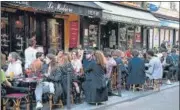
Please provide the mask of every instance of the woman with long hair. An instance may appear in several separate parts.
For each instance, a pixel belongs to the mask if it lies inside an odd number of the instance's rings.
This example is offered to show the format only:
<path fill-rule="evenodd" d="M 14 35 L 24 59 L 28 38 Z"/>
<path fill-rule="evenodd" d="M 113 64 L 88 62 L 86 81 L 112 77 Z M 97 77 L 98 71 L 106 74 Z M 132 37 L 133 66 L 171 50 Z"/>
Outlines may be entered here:
<path fill-rule="evenodd" d="M 61 69 L 58 65 L 56 61 L 56 56 L 52 54 L 48 54 L 46 58 L 46 64 L 48 64 L 48 66 L 47 73 L 45 73 L 45 77 L 46 77 L 43 82 L 41 82 L 36 86 L 35 93 L 37 103 L 36 108 L 37 109 L 39 109 L 43 107 L 42 102 L 42 95 L 45 93 L 50 93 L 54 94 L 53 100 L 55 104 L 56 103 L 57 103 L 59 98 L 61 97 L 63 91 L 62 88 L 60 80 L 61 81 L 62 74 Z"/>
<path fill-rule="evenodd" d="M 62 82 L 61 80 L 63 91 L 63 96 L 64 100 L 62 101 L 65 101 L 67 94 L 67 79 L 69 73 L 70 75 L 70 79 L 71 77 L 70 82 L 71 85 L 72 83 L 72 80 L 75 79 L 74 76 L 74 71 L 73 67 L 71 63 L 71 57 L 70 53 L 64 53 L 64 55 L 62 57 L 62 65 L 60 66 L 62 71 Z M 70 88 L 72 88 L 72 85 L 71 86 Z"/>
<path fill-rule="evenodd" d="M 105 101 L 109 100 L 108 99 L 108 91 L 106 83 L 106 76 L 105 78 L 106 70 L 106 60 L 103 53 L 100 51 L 96 51 L 94 55 L 95 57 L 95 62 L 91 62 L 85 71 L 85 79 L 86 79 L 83 85 L 84 92 L 85 94 L 85 98 L 86 102 L 91 103 L 97 103 L 95 104 Z"/>

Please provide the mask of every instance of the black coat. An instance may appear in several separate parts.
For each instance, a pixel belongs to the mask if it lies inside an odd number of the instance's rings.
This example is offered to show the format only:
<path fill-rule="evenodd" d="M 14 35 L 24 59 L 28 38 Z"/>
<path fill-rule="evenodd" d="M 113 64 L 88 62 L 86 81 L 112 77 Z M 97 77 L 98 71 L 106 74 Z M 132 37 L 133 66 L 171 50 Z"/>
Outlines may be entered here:
<path fill-rule="evenodd" d="M 106 83 L 105 74 L 105 69 L 104 69 L 99 65 L 95 62 L 91 62 L 90 64 L 85 71 L 85 82 L 83 83 L 83 87 L 85 95 L 85 98 L 86 102 L 91 103 L 97 103 L 105 101 L 109 100 L 108 99 L 108 91 Z"/>
<path fill-rule="evenodd" d="M 145 64 L 143 59 L 136 57 L 135 57 L 131 59 L 128 64 L 128 70 L 129 74 L 127 80 L 127 84 L 144 84 L 145 82 Z"/>
<path fill-rule="evenodd" d="M 62 70 L 60 67 L 56 67 L 58 68 L 53 71 L 52 72 L 50 76 L 49 75 L 47 79 L 49 82 L 53 82 L 55 90 L 55 95 L 53 97 L 53 101 L 56 103 L 61 96 L 63 92 L 62 85 L 61 84 Z"/>

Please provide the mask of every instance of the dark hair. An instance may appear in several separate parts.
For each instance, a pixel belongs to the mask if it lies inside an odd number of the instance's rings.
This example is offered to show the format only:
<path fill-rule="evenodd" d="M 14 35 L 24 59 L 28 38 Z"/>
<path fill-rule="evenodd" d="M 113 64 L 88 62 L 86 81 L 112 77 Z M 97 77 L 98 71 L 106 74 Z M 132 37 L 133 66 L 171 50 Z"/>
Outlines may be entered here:
<path fill-rule="evenodd" d="M 105 57 L 112 57 L 111 52 L 112 51 L 106 51 L 108 52 L 104 52 Z"/>
<path fill-rule="evenodd" d="M 133 50 L 132 53 L 133 57 L 137 57 L 139 54 L 140 53 L 136 50 Z"/>
<path fill-rule="evenodd" d="M 176 49 L 173 48 L 171 51 L 171 53 L 176 53 Z"/>
<path fill-rule="evenodd" d="M 147 53 L 148 55 L 153 56 L 154 56 L 154 51 L 152 50 L 148 50 Z"/>
<path fill-rule="evenodd" d="M 28 44 L 29 46 L 33 46 L 33 44 L 34 44 L 32 39 L 29 39 Z"/>
<path fill-rule="evenodd" d="M 31 37 L 31 38 L 35 36 L 36 36 L 36 32 L 32 32 Z"/>
<path fill-rule="evenodd" d="M 36 58 L 37 58 L 41 57 L 43 53 L 41 52 L 37 52 L 36 54 Z"/>
<path fill-rule="evenodd" d="M 57 54 L 57 50 L 54 48 L 49 48 L 48 50 L 48 54 L 51 54 L 56 55 Z"/>
<path fill-rule="evenodd" d="M 50 53 L 48 53 L 47 56 L 51 61 L 50 65 L 51 67 L 51 72 L 57 69 L 57 67 L 56 56 L 54 54 Z"/>

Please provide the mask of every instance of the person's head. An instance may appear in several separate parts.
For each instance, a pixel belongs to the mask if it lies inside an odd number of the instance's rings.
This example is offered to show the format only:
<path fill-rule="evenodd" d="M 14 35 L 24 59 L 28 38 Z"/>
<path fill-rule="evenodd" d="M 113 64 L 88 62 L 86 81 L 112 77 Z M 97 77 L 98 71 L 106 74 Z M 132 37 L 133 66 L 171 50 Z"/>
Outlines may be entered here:
<path fill-rule="evenodd" d="M 56 56 L 54 54 L 50 53 L 48 53 L 46 57 L 46 64 L 48 64 L 52 66 L 56 64 Z"/>
<path fill-rule="evenodd" d="M 91 58 L 92 60 L 93 54 L 93 50 L 90 50 L 86 51 L 86 59 L 90 60 Z"/>
<path fill-rule="evenodd" d="M 43 60 L 44 58 L 44 56 L 42 52 L 37 52 L 36 55 L 36 59 L 38 59 Z"/>
<path fill-rule="evenodd" d="M 175 53 L 174 54 L 176 53 L 176 49 L 172 48 L 171 51 L 171 53 Z"/>
<path fill-rule="evenodd" d="M 62 57 L 62 61 L 63 63 L 61 64 L 67 64 L 71 63 L 71 57 L 70 53 L 64 53 L 64 55 Z"/>
<path fill-rule="evenodd" d="M 104 54 L 107 59 L 112 57 L 111 52 L 112 51 L 107 51 L 105 52 L 104 53 Z"/>
<path fill-rule="evenodd" d="M 167 52 L 168 51 L 164 50 L 163 49 L 162 54 L 164 57 L 167 57 Z"/>
<path fill-rule="evenodd" d="M 138 57 L 139 55 L 139 54 L 138 50 L 133 50 L 132 53 L 133 58 L 134 57 Z"/>
<path fill-rule="evenodd" d="M 76 51 L 72 51 L 71 54 L 72 60 L 78 59 L 77 58 L 77 52 Z"/>
<path fill-rule="evenodd" d="M 34 43 L 32 39 L 29 39 L 28 43 L 29 47 L 33 47 L 34 45 Z"/>
<path fill-rule="evenodd" d="M 154 51 L 152 50 L 148 50 L 146 55 L 147 55 L 148 60 L 149 59 L 153 57 L 154 55 Z"/>
<path fill-rule="evenodd" d="M 11 52 L 8 57 L 8 61 L 11 62 L 15 62 L 20 58 L 18 54 L 19 53 L 13 52 Z"/>
<path fill-rule="evenodd" d="M 51 54 L 56 55 L 57 54 L 57 50 L 54 48 L 49 48 L 48 50 L 48 54 Z"/>
<path fill-rule="evenodd" d="M 60 49 L 58 51 L 58 57 L 62 57 L 64 53 L 64 51 Z"/>
<path fill-rule="evenodd" d="M 105 68 L 106 62 L 104 55 L 101 51 L 96 51 L 94 55 L 97 63 L 98 64 Z"/>

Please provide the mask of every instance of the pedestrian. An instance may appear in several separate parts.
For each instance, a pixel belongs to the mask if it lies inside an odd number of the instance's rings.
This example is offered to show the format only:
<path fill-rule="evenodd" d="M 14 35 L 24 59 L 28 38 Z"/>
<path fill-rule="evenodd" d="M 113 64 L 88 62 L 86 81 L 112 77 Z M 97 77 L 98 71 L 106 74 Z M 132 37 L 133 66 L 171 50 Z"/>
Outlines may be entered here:
<path fill-rule="evenodd" d="M 95 103 L 97 104 L 108 100 L 108 91 L 106 83 L 106 76 L 105 78 L 106 70 L 106 63 L 105 58 L 102 52 L 100 51 L 96 51 L 95 54 L 95 62 L 90 62 L 90 63 L 87 67 L 85 71 L 85 79 L 86 79 L 84 83 L 83 82 L 83 87 L 85 95 L 85 98 L 86 102 L 91 103 Z"/>
<path fill-rule="evenodd" d="M 83 58 L 83 62 L 82 60 L 83 64 L 83 68 L 85 71 L 91 62 L 95 62 L 94 58 L 94 54 L 93 50 L 87 50 L 87 52 L 86 50 Z"/>

